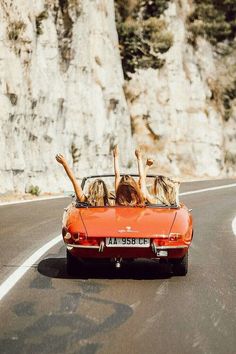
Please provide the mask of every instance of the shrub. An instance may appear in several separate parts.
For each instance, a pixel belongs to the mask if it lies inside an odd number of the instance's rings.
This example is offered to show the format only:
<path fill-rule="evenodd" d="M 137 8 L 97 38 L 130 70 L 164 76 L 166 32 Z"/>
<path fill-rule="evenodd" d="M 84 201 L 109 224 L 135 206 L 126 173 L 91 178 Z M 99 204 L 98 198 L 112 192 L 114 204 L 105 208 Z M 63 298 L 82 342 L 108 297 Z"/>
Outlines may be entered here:
<path fill-rule="evenodd" d="M 12 105 L 15 106 L 16 105 L 18 100 L 18 96 L 16 94 L 12 93 L 7 93 L 7 95 Z"/>
<path fill-rule="evenodd" d="M 233 153 L 229 151 L 226 151 L 224 160 L 225 164 L 234 165 L 236 165 L 236 154 Z"/>
<path fill-rule="evenodd" d="M 195 9 L 189 17 L 188 20 L 188 29 L 190 32 L 190 43 L 195 44 L 197 36 L 204 36 L 214 45 L 225 40 L 229 40 L 230 41 L 234 39 L 236 32 L 236 23 L 235 19 L 236 15 L 236 4 L 235 0 L 195 0 Z"/>
<path fill-rule="evenodd" d="M 42 27 L 41 28 L 42 24 L 42 21 L 48 18 L 48 12 L 45 10 L 43 11 L 37 16 L 35 21 L 36 27 L 36 31 L 37 35 L 39 35 L 43 34 Z"/>
<path fill-rule="evenodd" d="M 167 9 L 169 0 L 141 0 L 143 1 L 139 1 L 140 5 L 136 7 L 136 12 L 140 14 L 144 20 L 148 19 L 151 17 L 157 18 Z"/>
<path fill-rule="evenodd" d="M 17 41 L 19 38 L 21 33 L 24 32 L 25 28 L 26 28 L 26 24 L 24 22 L 20 21 L 15 21 L 17 22 L 11 22 L 8 27 L 8 36 L 9 40 L 13 41 Z"/>
<path fill-rule="evenodd" d="M 79 158 L 80 154 L 77 147 L 76 146 L 72 141 L 72 143 L 70 148 L 70 152 L 72 157 L 73 165 L 79 161 Z"/>
<path fill-rule="evenodd" d="M 168 31 L 166 23 L 163 19 L 158 18 L 167 6 L 168 1 L 138 1 L 132 0 L 125 2 L 120 0 L 116 2 L 116 17 L 121 53 L 122 63 L 125 77 L 129 79 L 129 73 L 134 73 L 139 68 L 150 68 L 159 69 L 164 63 L 164 59 L 159 55 L 169 50 L 173 43 L 173 37 L 172 33 Z"/>
<path fill-rule="evenodd" d="M 39 196 L 41 191 L 40 190 L 38 186 L 36 185 L 37 186 L 31 185 L 29 188 L 28 193 L 33 194 L 31 195 Z"/>
<path fill-rule="evenodd" d="M 234 80 L 234 81 L 231 85 L 231 86 L 226 87 L 222 94 L 222 98 L 224 109 L 224 117 L 225 121 L 228 121 L 231 115 L 232 111 L 232 102 L 236 97 L 236 80 Z"/>

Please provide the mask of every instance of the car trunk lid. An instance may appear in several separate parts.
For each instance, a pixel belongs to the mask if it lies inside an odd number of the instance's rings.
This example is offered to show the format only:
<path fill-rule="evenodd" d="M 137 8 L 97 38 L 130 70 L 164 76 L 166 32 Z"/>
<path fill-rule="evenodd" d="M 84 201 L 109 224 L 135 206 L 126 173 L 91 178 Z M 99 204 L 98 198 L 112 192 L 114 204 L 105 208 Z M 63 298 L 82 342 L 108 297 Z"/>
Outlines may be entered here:
<path fill-rule="evenodd" d="M 176 213 L 176 209 L 172 209 L 145 207 L 141 208 L 135 207 L 134 208 L 128 207 L 110 207 L 106 208 L 85 208 L 80 210 L 80 213 L 87 235 L 93 237 L 132 237 L 132 238 L 154 237 L 158 235 L 168 235 L 175 219 Z"/>

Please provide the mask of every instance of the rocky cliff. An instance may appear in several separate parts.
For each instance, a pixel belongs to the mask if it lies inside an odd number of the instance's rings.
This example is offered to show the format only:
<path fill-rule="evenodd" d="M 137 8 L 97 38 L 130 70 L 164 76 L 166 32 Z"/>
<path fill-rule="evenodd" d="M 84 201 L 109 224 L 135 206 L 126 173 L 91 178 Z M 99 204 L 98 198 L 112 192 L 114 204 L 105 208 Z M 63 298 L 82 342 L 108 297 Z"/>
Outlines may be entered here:
<path fill-rule="evenodd" d="M 121 150 L 130 152 L 131 136 L 130 121 L 123 90 L 123 75 L 120 60 L 114 14 L 114 5 L 112 1 L 41 0 L 30 1 L 24 0 L 2 0 L 0 4 L 0 171 L 0 193 L 11 191 L 27 191 L 31 185 L 39 187 L 41 191 L 50 191 L 55 192 L 65 188 L 70 188 L 62 167 L 57 164 L 54 157 L 57 152 L 65 154 L 77 175 L 112 172 L 111 150 L 114 144 L 119 142 Z M 124 156 L 123 165 L 129 164 L 129 156 Z"/>
<path fill-rule="evenodd" d="M 79 176 L 112 171 L 111 149 L 118 141 L 123 155 L 122 163 L 126 171 L 134 166 L 131 146 L 140 145 L 157 163 L 156 171 L 177 176 L 213 177 L 232 176 L 236 173 L 236 107 L 231 105 L 230 117 L 226 119 L 217 95 L 220 80 L 225 78 L 227 69 L 236 65 L 232 55 L 223 61 L 218 60 L 211 43 L 202 37 L 197 37 L 197 45 L 193 46 L 187 39 L 186 19 L 192 11 L 192 2 L 185 0 L 169 2 L 162 16 L 173 36 L 173 45 L 160 56 L 166 62 L 160 68 L 138 69 L 124 81 L 120 56 L 113 1 L 107 0 L 27 0 L 2 0 L 0 6 L 0 193 L 11 191 L 27 191 L 31 185 L 39 186 L 40 190 L 54 192 L 70 188 L 61 166 L 56 165 L 54 155 L 58 152 L 64 153 Z"/>
<path fill-rule="evenodd" d="M 188 19 L 194 8 L 193 1 L 182 0 L 169 2 L 168 7 L 160 17 L 165 19 L 169 30 L 173 36 L 173 43 L 169 50 L 158 56 L 166 62 L 160 69 L 136 69 L 135 73 L 129 74 L 129 80 L 126 80 L 125 91 L 131 117 L 132 132 L 135 143 L 142 146 L 157 162 L 157 172 L 179 176 L 217 177 L 236 175 L 236 104 L 235 100 L 231 100 L 230 113 L 227 118 L 222 97 L 225 89 L 235 77 L 236 69 L 235 51 L 231 48 L 228 55 L 219 55 L 208 39 L 198 35 L 193 46 L 189 39 L 190 33 L 187 27 Z M 221 44 L 221 51 L 225 45 Z M 225 47 L 229 49 L 229 42 Z"/>

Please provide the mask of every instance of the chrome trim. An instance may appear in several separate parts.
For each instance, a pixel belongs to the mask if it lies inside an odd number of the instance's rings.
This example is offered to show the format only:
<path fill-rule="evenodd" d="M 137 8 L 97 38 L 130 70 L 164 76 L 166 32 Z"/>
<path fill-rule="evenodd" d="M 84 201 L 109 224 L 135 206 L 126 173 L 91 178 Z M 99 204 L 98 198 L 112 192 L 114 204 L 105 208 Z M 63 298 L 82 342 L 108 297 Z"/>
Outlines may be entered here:
<path fill-rule="evenodd" d="M 178 246 L 158 246 L 154 245 L 156 251 L 157 250 L 174 249 L 182 249 L 190 247 L 186 245 Z M 99 249 L 102 249 L 100 247 L 102 246 L 86 246 L 82 245 L 70 244 L 65 243 L 66 245 L 67 246 L 73 248 L 77 248 L 94 249 L 98 249 L 101 251 L 99 252 L 103 251 Z M 125 247 L 126 249 L 128 248 L 126 247 Z M 131 246 L 130 248 L 132 248 Z M 122 246 L 121 247 L 122 249 Z"/>
<path fill-rule="evenodd" d="M 188 248 L 188 247 L 187 245 L 184 245 L 180 246 L 155 246 L 156 250 L 160 249 L 164 250 L 162 249 L 179 249 Z"/>
<path fill-rule="evenodd" d="M 151 238 L 156 238 L 169 239 L 169 234 L 155 234 L 151 235 Z"/>
<path fill-rule="evenodd" d="M 99 248 L 99 252 L 103 252 L 104 251 L 104 247 L 105 245 L 104 241 L 101 241 Z"/>
<path fill-rule="evenodd" d="M 98 249 L 101 247 L 99 246 L 88 246 L 90 245 L 86 246 L 82 245 L 70 244 L 65 243 L 66 245 L 67 246 L 73 248 L 83 248 L 87 249 L 85 248 L 90 249 Z"/>

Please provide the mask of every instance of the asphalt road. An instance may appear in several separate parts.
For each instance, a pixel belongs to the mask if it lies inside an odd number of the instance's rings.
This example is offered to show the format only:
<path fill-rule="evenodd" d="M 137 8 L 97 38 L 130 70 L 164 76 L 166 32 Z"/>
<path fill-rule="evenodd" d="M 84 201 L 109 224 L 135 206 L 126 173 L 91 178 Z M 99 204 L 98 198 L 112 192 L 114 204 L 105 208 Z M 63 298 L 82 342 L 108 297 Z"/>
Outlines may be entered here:
<path fill-rule="evenodd" d="M 65 248 L 62 242 L 55 246 L 34 265 L 27 272 L 0 302 L 0 353 L 42 354 L 47 353 L 96 354 L 140 354 L 144 353 L 187 354 L 205 353 L 210 354 L 236 354 L 236 237 L 233 233 L 231 224 L 236 214 L 236 187 L 182 196 L 181 199 L 189 208 L 193 208 L 194 226 L 195 231 L 189 259 L 189 272 L 186 277 L 172 277 L 167 266 L 148 262 L 136 262 L 125 267 L 118 271 L 109 266 L 94 266 L 80 272 L 76 278 L 69 277 L 66 272 Z M 37 249 L 60 233 L 62 209 L 68 204 L 68 198 L 5 206 L 0 206 L 0 284 Z M 217 180 L 183 184 L 181 192 L 228 184 L 236 182 L 232 180 L 222 181 Z"/>

